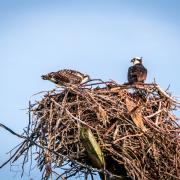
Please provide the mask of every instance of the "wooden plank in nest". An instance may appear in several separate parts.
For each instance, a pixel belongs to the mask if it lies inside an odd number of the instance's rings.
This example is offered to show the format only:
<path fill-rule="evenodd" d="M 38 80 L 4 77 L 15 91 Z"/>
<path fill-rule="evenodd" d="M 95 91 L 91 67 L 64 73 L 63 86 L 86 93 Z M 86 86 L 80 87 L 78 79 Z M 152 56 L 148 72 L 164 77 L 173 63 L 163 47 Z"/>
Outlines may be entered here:
<path fill-rule="evenodd" d="M 128 112 L 130 115 L 132 119 L 136 126 L 142 130 L 143 132 L 147 131 L 146 127 L 144 125 L 141 111 L 142 107 L 141 106 L 137 106 L 134 102 L 127 98 L 126 99 L 126 105 Z"/>
<path fill-rule="evenodd" d="M 105 163 L 104 156 L 101 150 L 99 145 L 96 140 L 92 132 L 89 128 L 81 128 L 80 133 L 80 138 L 82 141 L 82 143 L 85 148 L 92 163 L 93 167 L 98 168 L 100 169 L 105 167 Z"/>

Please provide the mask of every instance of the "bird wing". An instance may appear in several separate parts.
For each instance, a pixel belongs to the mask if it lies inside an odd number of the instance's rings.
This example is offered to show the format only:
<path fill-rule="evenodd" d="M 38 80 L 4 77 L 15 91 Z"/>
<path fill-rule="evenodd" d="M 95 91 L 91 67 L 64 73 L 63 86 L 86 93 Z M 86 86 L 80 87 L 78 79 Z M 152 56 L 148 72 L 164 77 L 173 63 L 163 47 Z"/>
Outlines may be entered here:
<path fill-rule="evenodd" d="M 134 66 L 130 66 L 132 67 L 129 67 L 128 72 L 128 82 L 133 83 L 135 80 L 136 82 L 136 75 L 134 70 Z"/>
<path fill-rule="evenodd" d="M 82 80 L 83 74 L 79 72 L 74 70 L 69 70 L 65 69 L 57 72 L 58 75 L 57 75 L 60 80 L 66 82 L 64 83 L 79 84 Z M 79 73 L 79 77 L 78 75 Z"/>
<path fill-rule="evenodd" d="M 57 84 L 61 82 L 65 83 L 69 83 L 70 81 L 67 75 L 65 75 L 67 74 L 62 71 L 56 71 L 58 72 L 54 72 L 51 74 L 53 79 L 55 79 Z"/>
<path fill-rule="evenodd" d="M 147 76 L 147 69 L 142 65 L 138 67 L 137 70 L 137 75 L 138 73 L 137 78 L 137 80 L 140 82 L 144 82 L 146 80 Z"/>
<path fill-rule="evenodd" d="M 135 66 L 131 66 L 128 70 L 128 81 L 131 82 L 141 82 L 146 80 L 147 74 L 147 69 L 142 65 L 133 65 Z"/>
<path fill-rule="evenodd" d="M 77 76 L 82 76 L 83 78 L 84 74 L 78 71 L 69 69 L 63 69 L 65 70 L 61 70 L 63 71 L 70 74 Z"/>

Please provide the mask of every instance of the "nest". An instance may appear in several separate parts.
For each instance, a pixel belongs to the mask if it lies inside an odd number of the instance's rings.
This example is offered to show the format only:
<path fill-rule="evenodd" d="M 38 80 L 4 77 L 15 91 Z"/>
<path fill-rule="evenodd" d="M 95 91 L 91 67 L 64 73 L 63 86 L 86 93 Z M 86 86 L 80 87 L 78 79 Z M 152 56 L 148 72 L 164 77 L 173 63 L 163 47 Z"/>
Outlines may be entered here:
<path fill-rule="evenodd" d="M 164 91 L 156 84 L 130 85 L 123 85 L 109 86 L 103 83 L 103 87 L 93 87 L 89 85 L 82 87 L 77 87 L 71 86 L 64 89 L 59 88 L 45 93 L 43 98 L 31 107 L 31 111 L 33 115 L 31 139 L 38 144 L 36 161 L 40 169 L 44 169 L 43 178 L 47 178 L 54 174 L 57 178 L 66 178 L 79 174 L 84 173 L 86 178 L 89 173 L 92 177 L 95 171 L 105 175 L 115 179 L 119 178 L 140 180 L 161 179 L 178 179 L 180 176 L 180 141 L 179 136 L 180 128 L 177 117 L 172 112 L 178 108 L 178 104 L 169 94 Z M 86 142 L 82 141 L 81 134 L 81 128 L 90 129 L 98 144 L 102 152 L 105 163 L 101 168 L 93 162 L 87 151 Z M 61 174 L 56 168 L 64 170 Z"/>

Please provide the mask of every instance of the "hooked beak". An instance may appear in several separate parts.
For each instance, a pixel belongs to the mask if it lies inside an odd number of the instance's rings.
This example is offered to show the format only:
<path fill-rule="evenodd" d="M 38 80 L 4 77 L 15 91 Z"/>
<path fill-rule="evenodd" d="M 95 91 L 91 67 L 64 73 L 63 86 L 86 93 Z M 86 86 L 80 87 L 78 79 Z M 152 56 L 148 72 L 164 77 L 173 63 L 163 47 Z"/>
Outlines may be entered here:
<path fill-rule="evenodd" d="M 42 75 L 41 77 L 43 80 L 47 80 L 47 79 L 46 75 Z"/>
<path fill-rule="evenodd" d="M 131 63 L 135 62 L 134 61 L 134 57 L 132 60 L 131 58 Z"/>

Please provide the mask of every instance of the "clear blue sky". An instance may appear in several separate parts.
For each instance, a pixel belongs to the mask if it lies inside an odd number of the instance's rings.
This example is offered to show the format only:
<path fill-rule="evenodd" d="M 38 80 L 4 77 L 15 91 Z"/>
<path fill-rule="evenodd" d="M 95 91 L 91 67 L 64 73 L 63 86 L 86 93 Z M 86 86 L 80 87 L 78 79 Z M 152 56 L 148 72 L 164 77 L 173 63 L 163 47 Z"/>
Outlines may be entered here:
<path fill-rule="evenodd" d="M 126 82 L 127 69 L 130 65 L 130 59 L 135 56 L 140 56 L 144 57 L 144 65 L 149 69 L 148 82 L 152 82 L 154 78 L 164 89 L 171 85 L 170 90 L 174 95 L 180 95 L 180 23 L 180 0 L 153 0 L 149 1 L 141 0 L 93 0 L 89 1 L 85 0 L 20 0 L 0 0 L 0 67 L 1 85 L 0 92 L 1 96 L 0 105 L 0 122 L 21 133 L 23 128 L 27 125 L 28 117 L 25 110 L 21 110 L 28 106 L 28 101 L 34 93 L 44 90 L 49 90 L 55 86 L 49 82 L 43 81 L 40 76 L 45 73 L 65 68 L 75 69 L 89 74 L 93 78 L 101 78 L 104 80 L 112 79 L 120 83 Z M 8 157 L 5 153 L 18 143 L 18 139 L 0 129 L 0 163 L 4 162 Z M 20 173 L 10 172 L 8 165 L 5 169 L 0 170 L 0 179 L 20 179 Z M 32 178 L 38 179 L 37 173 L 33 173 Z M 19 166 L 12 170 L 21 170 Z M 29 179 L 26 175 L 23 179 Z"/>

